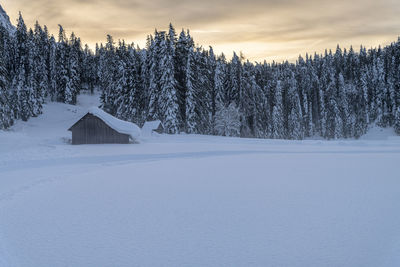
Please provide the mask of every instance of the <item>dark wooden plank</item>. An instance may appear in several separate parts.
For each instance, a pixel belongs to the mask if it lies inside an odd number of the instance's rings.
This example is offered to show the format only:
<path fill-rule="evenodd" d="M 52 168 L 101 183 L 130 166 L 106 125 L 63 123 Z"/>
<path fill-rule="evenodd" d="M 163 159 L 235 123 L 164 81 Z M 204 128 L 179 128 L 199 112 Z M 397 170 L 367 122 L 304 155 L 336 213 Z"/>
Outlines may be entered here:
<path fill-rule="evenodd" d="M 88 113 L 80 120 L 76 124 L 71 127 L 72 135 L 72 144 L 109 144 L 125 144 L 129 143 L 129 135 L 120 133 L 113 129 L 100 119 L 93 115 Z"/>

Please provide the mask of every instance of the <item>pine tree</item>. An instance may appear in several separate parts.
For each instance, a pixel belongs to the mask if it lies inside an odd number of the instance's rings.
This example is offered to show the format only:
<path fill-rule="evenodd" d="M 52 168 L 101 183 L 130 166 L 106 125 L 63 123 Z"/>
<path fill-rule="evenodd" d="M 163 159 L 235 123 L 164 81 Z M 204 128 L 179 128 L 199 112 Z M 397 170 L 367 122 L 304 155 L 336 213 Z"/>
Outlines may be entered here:
<path fill-rule="evenodd" d="M 240 111 L 242 115 L 241 122 L 241 137 L 253 137 L 259 135 L 262 127 L 259 120 L 259 115 L 263 111 L 257 110 L 257 101 L 261 100 L 257 96 L 262 97 L 259 93 L 261 90 L 255 79 L 254 70 L 251 63 L 248 61 L 243 65 L 243 69 L 241 79 L 241 86 L 240 107 Z"/>
<path fill-rule="evenodd" d="M 159 107 L 160 83 L 159 83 L 161 75 L 160 66 L 160 57 L 161 47 L 163 36 L 156 31 L 154 41 L 151 36 L 149 39 L 149 45 L 148 49 L 149 51 L 147 56 L 148 76 L 149 105 L 148 112 L 148 119 L 153 120 L 162 119 L 160 114 Z"/>
<path fill-rule="evenodd" d="M 337 85 L 336 80 L 333 73 L 331 73 L 327 90 L 326 100 L 327 98 L 326 112 L 327 116 L 326 127 L 326 137 L 329 139 L 337 139 L 342 137 L 343 127 L 340 111 L 337 99 Z"/>
<path fill-rule="evenodd" d="M 303 119 L 300 100 L 297 89 L 297 84 L 293 72 L 290 79 L 289 84 L 289 86 L 288 97 L 290 101 L 290 111 L 288 119 L 288 137 L 291 139 L 303 139 L 304 137 L 304 131 L 302 123 L 302 117 Z"/>
<path fill-rule="evenodd" d="M 160 56 L 161 54 L 160 69 L 163 70 L 160 81 L 160 94 L 159 103 L 160 113 L 166 133 L 174 134 L 179 132 L 179 109 L 177 96 L 176 89 L 176 85 L 174 63 L 174 41 L 169 38 L 162 37 L 161 47 Z"/>
<path fill-rule="evenodd" d="M 235 102 L 238 105 L 240 101 L 241 85 L 240 83 L 241 79 L 242 68 L 241 59 L 236 55 L 238 54 L 234 53 L 233 56 L 231 63 L 229 65 L 229 81 L 230 85 L 229 90 L 227 94 L 229 103 Z"/>
<path fill-rule="evenodd" d="M 277 83 L 275 90 L 275 94 L 274 105 L 272 115 L 273 130 L 272 137 L 275 139 L 281 139 L 285 138 L 285 133 L 283 115 L 283 107 L 282 94 L 282 90 L 281 81 L 278 80 Z"/>
<path fill-rule="evenodd" d="M 216 108 L 217 110 L 219 105 L 225 105 L 226 101 L 224 93 L 225 92 L 224 87 L 224 82 L 226 79 L 225 75 L 226 73 L 225 66 L 226 68 L 226 61 L 225 63 L 223 58 L 219 58 L 216 63 L 216 68 L 214 76 L 214 85 Z"/>
<path fill-rule="evenodd" d="M 68 56 L 68 80 L 65 89 L 64 95 L 64 99 L 65 103 L 72 104 L 76 104 L 77 96 L 80 90 L 80 80 L 79 57 L 79 53 L 81 49 L 80 45 L 80 41 L 76 38 L 74 33 L 72 33 L 70 39 L 69 44 L 70 44 Z"/>
<path fill-rule="evenodd" d="M 354 109 L 356 114 L 355 123 L 354 136 L 357 138 L 361 137 L 362 135 L 366 133 L 367 127 L 369 122 L 368 109 L 368 94 L 367 73 L 367 69 L 365 68 L 361 71 L 360 76 L 359 83 L 358 87 L 360 88 L 357 95 L 357 100 L 355 101 L 353 109 Z"/>
<path fill-rule="evenodd" d="M 68 69 L 68 48 L 67 39 L 63 27 L 59 24 L 59 31 L 55 62 L 56 66 L 56 100 L 59 102 L 66 102 L 66 89 L 69 82 Z"/>
<path fill-rule="evenodd" d="M 49 90 L 49 71 L 47 62 L 47 58 L 49 54 L 48 39 L 47 27 L 45 32 L 36 20 L 34 31 L 34 47 L 35 45 L 34 54 L 34 65 L 35 72 L 34 76 L 36 92 L 35 93 L 39 103 L 40 103 L 40 108 L 41 110 L 41 105 L 44 101 L 44 99 L 47 95 Z M 41 112 L 39 110 L 38 114 Z"/>
<path fill-rule="evenodd" d="M 9 94 L 8 89 L 9 83 L 7 77 L 8 75 L 6 67 L 6 53 L 4 41 L 5 37 L 5 32 L 0 29 L 0 129 L 5 129 L 9 127 L 13 124 L 13 119 L 11 107 L 9 100 Z"/>
<path fill-rule="evenodd" d="M 354 126 L 352 122 L 351 121 L 349 108 L 348 101 L 347 101 L 350 96 L 348 91 L 350 91 L 349 88 L 352 88 L 352 85 L 346 85 L 342 73 L 339 73 L 337 86 L 338 86 L 338 98 L 340 117 L 342 131 L 340 134 L 341 137 L 353 136 L 353 130 L 352 130 Z"/>
<path fill-rule="evenodd" d="M 373 117 L 376 121 L 378 125 L 383 126 L 387 126 L 387 120 L 384 113 L 387 113 L 387 104 L 385 100 L 386 89 L 385 82 L 384 66 L 382 58 L 379 57 L 379 56 L 374 59 L 373 74 L 373 81 L 375 93 L 374 94 L 374 104 Z"/>
<path fill-rule="evenodd" d="M 15 92 L 13 96 L 14 100 L 14 106 L 13 104 L 14 114 L 15 118 L 24 120 L 25 122 L 31 115 L 31 106 L 30 101 L 32 100 L 31 91 L 28 87 L 29 63 L 28 37 L 27 30 L 25 23 L 20 12 L 19 15 L 16 34 L 17 47 L 16 54 L 16 68 L 17 72 L 13 82 L 13 87 L 15 88 Z"/>
<path fill-rule="evenodd" d="M 117 68 L 116 64 L 115 51 L 114 41 L 111 35 L 107 35 L 107 42 L 105 48 L 101 51 L 100 60 L 100 85 L 102 92 L 101 96 L 102 108 L 107 112 L 111 114 L 116 114 L 115 105 L 116 95 L 114 90 L 115 88 L 115 76 Z"/>
<path fill-rule="evenodd" d="M 136 116 L 135 110 L 131 110 L 131 106 L 133 107 L 135 106 L 133 101 L 134 96 L 134 92 L 130 93 L 136 89 L 128 87 L 128 67 L 126 61 L 128 60 L 127 55 L 127 49 L 124 42 L 120 42 L 119 47 L 117 50 L 117 58 L 118 56 L 116 67 L 117 67 L 115 88 L 117 98 L 114 103 L 116 107 L 116 117 L 125 120 L 131 120 L 131 118 Z"/>
<path fill-rule="evenodd" d="M 394 128 L 396 132 L 396 133 L 400 135 L 400 107 L 398 107 L 396 111 L 395 116 Z"/>
<path fill-rule="evenodd" d="M 198 118 L 199 117 L 197 124 L 198 126 L 198 133 L 203 134 L 208 134 L 212 133 L 212 108 L 213 98 L 212 100 L 213 92 L 213 77 L 214 65 L 210 65 L 209 55 L 207 51 L 203 49 L 198 48 L 196 52 L 198 56 L 197 66 L 198 64 L 197 73 L 197 78 L 196 83 L 197 93 L 196 97 Z"/>
<path fill-rule="evenodd" d="M 47 60 L 48 70 L 48 84 L 49 82 L 48 93 L 52 101 L 56 101 L 57 99 L 57 80 L 58 82 L 57 75 L 57 69 L 56 65 L 57 55 L 57 45 L 55 40 L 53 36 L 50 39 L 48 44 L 49 48 L 48 61 Z"/>
<path fill-rule="evenodd" d="M 186 133 L 197 133 L 197 124 L 198 118 L 196 112 L 196 90 L 195 86 L 196 86 L 197 75 L 198 73 L 196 67 L 196 60 L 195 55 L 197 54 L 192 49 L 189 53 L 187 62 L 186 73 L 186 94 L 185 98 L 186 106 L 185 110 L 186 112 L 185 119 L 186 117 Z"/>
<path fill-rule="evenodd" d="M 25 114 L 28 118 L 32 116 L 36 116 L 41 113 L 43 98 L 43 94 L 41 91 L 40 84 L 36 82 L 36 73 L 39 71 L 36 68 L 35 60 L 37 51 L 36 52 L 36 47 L 34 41 L 34 34 L 31 28 L 29 31 L 27 42 L 27 54 L 26 77 L 25 92 L 27 99 L 26 104 L 27 106 L 23 109 Z"/>

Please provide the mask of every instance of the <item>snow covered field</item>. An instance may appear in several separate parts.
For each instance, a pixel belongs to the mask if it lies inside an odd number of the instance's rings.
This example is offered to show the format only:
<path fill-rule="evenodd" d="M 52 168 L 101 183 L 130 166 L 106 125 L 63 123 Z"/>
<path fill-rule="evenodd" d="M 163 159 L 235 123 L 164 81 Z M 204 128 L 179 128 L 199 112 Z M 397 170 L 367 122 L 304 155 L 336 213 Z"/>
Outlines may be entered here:
<path fill-rule="evenodd" d="M 96 98 L 83 95 L 77 107 L 55 103 L 47 104 L 43 115 L 25 122 L 19 122 L 9 131 L 0 133 L 0 266 L 256 266 L 400 266 L 400 138 L 395 136 L 391 130 L 374 128 L 360 140 L 334 141 L 313 140 L 299 141 L 258 140 L 189 135 L 141 137 L 141 144 L 121 145 L 91 145 L 73 146 L 68 143 L 71 134 L 66 130 L 96 102 Z"/>

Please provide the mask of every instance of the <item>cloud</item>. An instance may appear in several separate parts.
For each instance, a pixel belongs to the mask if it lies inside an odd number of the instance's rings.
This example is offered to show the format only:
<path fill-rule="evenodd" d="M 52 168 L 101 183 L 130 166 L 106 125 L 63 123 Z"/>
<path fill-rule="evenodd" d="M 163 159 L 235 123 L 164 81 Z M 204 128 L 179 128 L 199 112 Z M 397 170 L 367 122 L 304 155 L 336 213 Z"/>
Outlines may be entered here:
<path fill-rule="evenodd" d="M 350 1 L 340 0 L 334 1 L 320 0 L 202 0 L 74 0 L 3 0 L 3 6 L 15 22 L 18 10 L 22 11 L 27 24 L 31 26 L 37 18 L 41 24 L 46 24 L 54 34 L 57 29 L 57 24 L 61 24 L 69 31 L 74 31 L 86 42 L 93 44 L 104 40 L 107 33 L 112 34 L 115 39 L 123 38 L 130 42 L 144 44 L 146 35 L 153 32 L 155 28 L 165 29 L 171 21 L 177 28 L 189 28 L 197 42 L 205 46 L 211 45 L 216 47 L 216 51 L 229 53 L 233 50 L 242 50 L 251 60 L 296 58 L 298 54 L 308 52 L 322 52 L 324 48 L 333 48 L 339 43 L 346 45 L 355 44 L 376 45 L 396 40 L 400 27 L 400 2 L 396 0 L 356 0 Z"/>

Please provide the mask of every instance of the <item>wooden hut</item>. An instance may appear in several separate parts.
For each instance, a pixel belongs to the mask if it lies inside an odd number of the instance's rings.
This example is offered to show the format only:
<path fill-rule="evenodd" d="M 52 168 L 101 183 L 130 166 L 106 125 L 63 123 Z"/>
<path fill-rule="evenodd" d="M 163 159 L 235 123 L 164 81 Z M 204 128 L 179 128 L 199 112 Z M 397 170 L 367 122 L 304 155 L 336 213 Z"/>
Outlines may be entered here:
<path fill-rule="evenodd" d="M 164 133 L 164 128 L 161 121 L 160 120 L 157 120 L 153 121 L 149 121 L 145 122 L 145 123 L 142 128 L 142 132 L 145 134 L 150 135 L 154 132 L 160 134 Z"/>
<path fill-rule="evenodd" d="M 96 107 L 94 107 L 89 109 L 88 113 L 84 116 L 72 126 L 68 130 L 72 132 L 72 144 L 76 145 L 79 144 L 128 144 L 131 140 L 135 141 L 140 134 L 140 128 L 132 123 L 120 120 Z"/>

